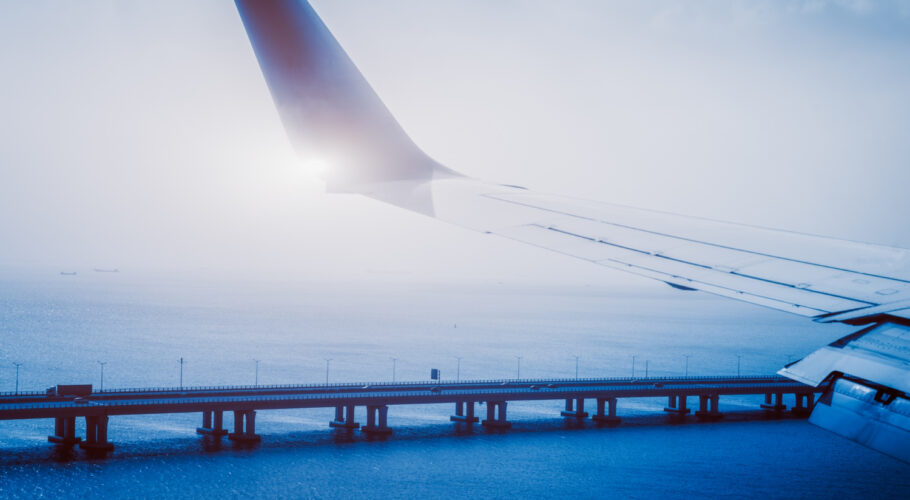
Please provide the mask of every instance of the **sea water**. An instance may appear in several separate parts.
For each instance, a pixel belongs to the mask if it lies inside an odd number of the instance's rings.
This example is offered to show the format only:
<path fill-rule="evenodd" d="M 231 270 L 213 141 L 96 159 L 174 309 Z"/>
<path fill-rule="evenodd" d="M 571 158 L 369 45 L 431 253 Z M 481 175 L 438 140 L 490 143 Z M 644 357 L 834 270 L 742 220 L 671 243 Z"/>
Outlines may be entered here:
<path fill-rule="evenodd" d="M 15 363 L 19 363 L 19 391 L 40 390 L 58 383 L 100 383 L 104 361 L 104 387 L 178 386 L 215 385 L 273 384 L 428 379 L 431 368 L 440 369 L 443 379 L 570 378 L 578 377 L 652 376 L 767 374 L 852 330 L 709 296 L 655 287 L 623 288 L 565 285 L 410 283 L 392 280 L 276 283 L 99 273 L 59 276 L 6 272 L 0 281 L 0 392 L 15 390 Z M 772 418 L 757 409 L 760 397 L 723 397 L 719 404 L 726 417 L 719 422 L 673 425 L 662 412 L 663 398 L 620 400 L 621 426 L 608 428 L 558 417 L 562 401 L 509 403 L 510 431 L 492 431 L 449 424 L 450 405 L 392 406 L 388 417 L 395 433 L 384 440 L 327 428 L 334 412 L 327 409 L 259 411 L 256 419 L 262 442 L 254 447 L 207 441 L 195 435 L 199 414 L 112 416 L 108 435 L 117 448 L 107 459 L 87 460 L 80 450 L 58 450 L 45 441 L 54 424 L 50 420 L 0 421 L 0 498 L 113 497 L 289 497 L 322 498 L 445 497 L 449 498 L 562 497 L 598 498 L 715 497 L 907 498 L 910 492 L 910 466 L 812 426 L 802 419 Z"/>

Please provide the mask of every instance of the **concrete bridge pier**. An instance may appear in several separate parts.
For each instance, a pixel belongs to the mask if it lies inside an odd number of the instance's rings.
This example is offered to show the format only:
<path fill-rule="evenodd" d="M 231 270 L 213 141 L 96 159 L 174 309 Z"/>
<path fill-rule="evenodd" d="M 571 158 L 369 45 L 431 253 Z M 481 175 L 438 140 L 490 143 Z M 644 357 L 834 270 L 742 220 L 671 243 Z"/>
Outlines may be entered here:
<path fill-rule="evenodd" d="M 361 429 L 361 431 L 372 435 L 381 434 L 389 434 L 393 431 L 388 426 L 387 422 L 388 406 L 384 405 L 379 406 L 367 406 L 367 423 Z"/>
<path fill-rule="evenodd" d="M 81 438 L 76 436 L 75 427 L 75 423 L 76 417 L 57 417 L 55 420 L 55 431 L 54 435 L 48 437 L 49 442 L 66 446 L 71 446 L 80 442 Z"/>
<path fill-rule="evenodd" d="M 584 411 L 584 398 L 575 398 L 577 399 L 568 398 L 565 402 L 565 410 L 559 413 L 561 416 L 578 418 L 579 419 L 583 419 L 587 417 L 588 413 Z M 575 404 L 573 409 L 573 400 Z"/>
<path fill-rule="evenodd" d="M 202 415 L 203 417 L 202 427 L 197 427 L 196 432 L 203 435 L 209 435 L 218 438 L 227 434 L 228 432 L 223 426 L 223 411 L 215 410 L 211 411 L 204 411 Z"/>
<path fill-rule="evenodd" d="M 257 442 L 261 440 L 261 437 L 255 433 L 255 420 L 256 410 L 234 410 L 234 432 L 227 435 L 231 441 L 250 442 Z"/>
<path fill-rule="evenodd" d="M 86 416 L 86 439 L 78 445 L 79 447 L 87 450 L 99 452 L 105 452 L 113 450 L 114 446 L 107 439 L 108 422 L 109 418 L 107 415 L 100 415 L 96 416 Z"/>
<path fill-rule="evenodd" d="M 354 415 L 355 405 L 340 405 L 336 406 L 335 419 L 328 424 L 332 427 L 338 428 L 355 429 L 361 425 L 354 420 Z"/>
<path fill-rule="evenodd" d="M 450 416 L 450 420 L 456 422 L 462 422 L 470 424 L 478 422 L 479 418 L 475 416 L 475 403 L 472 401 L 455 402 L 455 415 Z"/>
<path fill-rule="evenodd" d="M 814 393 L 810 392 L 805 393 L 794 393 L 795 403 L 791 410 L 794 414 L 801 415 L 807 415 L 814 409 L 815 399 Z"/>
<path fill-rule="evenodd" d="M 698 418 L 705 420 L 722 418 L 723 414 L 719 410 L 719 395 L 699 395 L 699 410 L 695 413 Z"/>
<path fill-rule="evenodd" d="M 507 401 L 487 401 L 487 418 L 481 422 L 482 426 L 493 428 L 507 428 L 511 427 L 511 423 L 506 420 L 507 408 Z"/>
<path fill-rule="evenodd" d="M 677 414 L 680 416 L 684 416 L 691 412 L 687 407 L 687 395 L 679 395 L 672 395 L 668 397 L 668 406 L 664 408 L 664 411 Z"/>
<path fill-rule="evenodd" d="M 765 402 L 761 404 L 761 408 L 778 412 L 786 410 L 787 406 L 783 404 L 783 393 L 774 393 L 772 398 L 772 393 L 765 393 Z"/>
<path fill-rule="evenodd" d="M 617 409 L 617 398 L 597 398 L 597 413 L 592 418 L 593 421 L 611 424 L 617 424 L 622 420 L 616 415 Z M 604 412 L 608 409 L 608 413 Z"/>

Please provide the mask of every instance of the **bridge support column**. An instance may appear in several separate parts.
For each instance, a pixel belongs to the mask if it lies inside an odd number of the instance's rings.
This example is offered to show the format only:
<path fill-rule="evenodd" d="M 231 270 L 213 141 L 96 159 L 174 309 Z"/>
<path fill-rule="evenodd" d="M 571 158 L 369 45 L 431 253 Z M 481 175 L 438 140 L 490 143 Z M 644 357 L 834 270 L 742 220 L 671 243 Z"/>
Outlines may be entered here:
<path fill-rule="evenodd" d="M 815 398 L 814 393 L 810 392 L 806 393 L 794 393 L 795 403 L 791 410 L 794 414 L 801 415 L 808 415 L 813 410 Z"/>
<path fill-rule="evenodd" d="M 698 418 L 705 420 L 722 418 L 723 415 L 718 410 L 719 395 L 699 395 L 699 410 L 695 413 Z"/>
<path fill-rule="evenodd" d="M 331 421 L 329 425 L 336 428 L 356 429 L 361 425 L 354 420 L 355 405 L 343 405 L 341 406 L 336 406 L 335 416 L 335 420 Z"/>
<path fill-rule="evenodd" d="M 605 398 L 607 399 L 597 398 L 597 412 L 591 419 L 597 422 L 612 424 L 617 424 L 622 420 L 616 415 L 617 409 L 617 398 Z"/>
<path fill-rule="evenodd" d="M 204 411 L 202 414 L 202 427 L 197 427 L 196 432 L 203 435 L 210 435 L 219 438 L 227 434 L 227 430 L 223 428 L 223 411 L 217 410 L 210 411 Z"/>
<path fill-rule="evenodd" d="M 588 413 L 584 411 L 584 398 L 580 398 L 574 399 L 570 398 L 566 399 L 565 410 L 560 413 L 561 416 L 578 418 L 579 419 L 587 418 Z M 575 404 L 573 409 L 573 400 Z"/>
<path fill-rule="evenodd" d="M 511 427 L 511 423 L 507 421 L 506 417 L 507 411 L 507 401 L 487 401 L 487 418 L 480 423 L 485 427 L 500 428 L 507 428 Z"/>
<path fill-rule="evenodd" d="M 774 393 L 772 398 L 772 393 L 765 393 L 765 402 L 760 407 L 764 409 L 778 412 L 786 410 L 786 405 L 783 404 L 783 393 Z"/>
<path fill-rule="evenodd" d="M 49 442 L 66 446 L 71 446 L 80 442 L 81 438 L 77 437 L 75 431 L 75 423 L 76 417 L 57 417 L 55 420 L 55 431 L 54 435 L 48 437 Z"/>
<path fill-rule="evenodd" d="M 257 442 L 261 440 L 261 437 L 255 433 L 255 410 L 234 410 L 234 432 L 227 435 L 231 441 L 249 442 Z"/>
<path fill-rule="evenodd" d="M 455 415 L 450 416 L 450 420 L 455 422 L 474 423 L 479 421 L 479 418 L 475 416 L 474 408 L 475 404 L 473 401 L 455 402 Z"/>
<path fill-rule="evenodd" d="M 664 408 L 664 411 L 677 414 L 683 416 L 691 412 L 687 407 L 687 395 L 679 395 L 672 395 L 668 397 L 668 406 Z"/>
<path fill-rule="evenodd" d="M 82 448 L 90 451 L 103 452 L 111 451 L 114 447 L 112 443 L 108 442 L 107 437 L 108 423 L 109 417 L 106 415 L 101 415 L 97 416 L 86 416 L 86 439 L 78 445 Z"/>
<path fill-rule="evenodd" d="M 367 406 L 367 422 L 361 429 L 361 431 L 372 435 L 381 434 L 388 434 L 392 432 L 392 429 L 388 427 L 387 420 L 388 406 L 384 405 L 379 406 Z"/>

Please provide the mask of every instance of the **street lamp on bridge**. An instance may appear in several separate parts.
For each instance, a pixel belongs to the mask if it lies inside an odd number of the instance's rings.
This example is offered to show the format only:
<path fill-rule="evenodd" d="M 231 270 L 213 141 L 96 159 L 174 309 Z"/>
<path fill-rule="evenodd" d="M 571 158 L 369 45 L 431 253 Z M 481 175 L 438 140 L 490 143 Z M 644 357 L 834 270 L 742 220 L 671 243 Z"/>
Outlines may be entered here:
<path fill-rule="evenodd" d="M 19 369 L 22 365 L 22 363 L 17 362 L 13 362 L 16 368 L 15 392 L 17 394 L 18 394 L 19 386 Z"/>
<path fill-rule="evenodd" d="M 103 391 L 104 373 L 104 367 L 107 362 L 97 361 L 97 362 L 100 366 L 100 387 L 99 391 Z"/>

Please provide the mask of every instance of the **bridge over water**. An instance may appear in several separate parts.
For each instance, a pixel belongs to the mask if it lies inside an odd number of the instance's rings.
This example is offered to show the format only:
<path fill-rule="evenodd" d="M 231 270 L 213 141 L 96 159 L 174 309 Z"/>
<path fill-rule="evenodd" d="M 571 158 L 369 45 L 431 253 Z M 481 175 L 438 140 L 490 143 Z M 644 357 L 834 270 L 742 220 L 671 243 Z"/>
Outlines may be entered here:
<path fill-rule="evenodd" d="M 485 380 L 437 382 L 360 383 L 289 385 L 230 386 L 112 389 L 92 391 L 89 386 L 79 395 L 54 390 L 0 394 L 0 420 L 25 419 L 54 419 L 54 432 L 49 441 L 65 446 L 77 445 L 89 451 L 105 452 L 114 448 L 107 435 L 108 420 L 111 416 L 199 412 L 203 416 L 196 432 L 218 438 L 224 436 L 237 441 L 259 441 L 255 421 L 256 411 L 275 409 L 335 408 L 335 417 L 329 426 L 379 434 L 392 432 L 386 421 L 390 405 L 455 404 L 451 421 L 470 425 L 479 421 L 484 427 L 505 428 L 510 426 L 507 416 L 507 403 L 516 401 L 565 400 L 564 418 L 586 419 L 585 402 L 590 399 L 594 404 L 593 420 L 607 424 L 619 424 L 618 399 L 667 397 L 666 411 L 681 416 L 689 414 L 688 399 L 698 397 L 696 416 L 703 419 L 720 418 L 719 397 L 731 395 L 765 395 L 765 403 L 760 406 L 770 411 L 785 411 L 784 396 L 793 394 L 793 412 L 808 414 L 815 402 L 815 395 L 824 391 L 825 387 L 811 387 L 775 375 L 757 377 L 695 377 Z M 357 406 L 366 407 L 368 417 L 362 426 L 353 416 Z M 78 418 L 85 418 L 86 436 L 76 436 L 75 423 Z M 233 413 L 233 433 L 225 427 L 224 412 Z M 485 404 L 486 418 L 480 421 L 474 410 L 477 404 Z"/>

